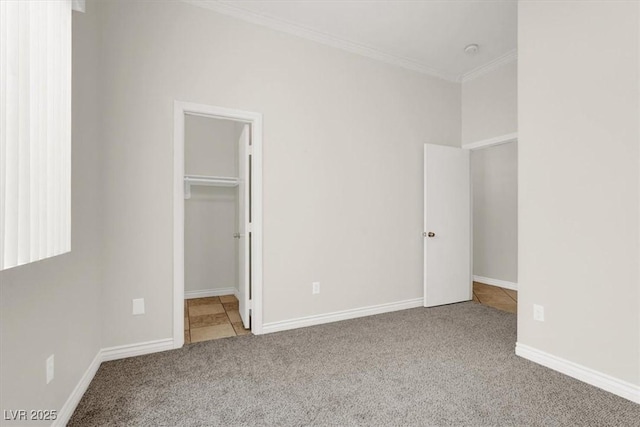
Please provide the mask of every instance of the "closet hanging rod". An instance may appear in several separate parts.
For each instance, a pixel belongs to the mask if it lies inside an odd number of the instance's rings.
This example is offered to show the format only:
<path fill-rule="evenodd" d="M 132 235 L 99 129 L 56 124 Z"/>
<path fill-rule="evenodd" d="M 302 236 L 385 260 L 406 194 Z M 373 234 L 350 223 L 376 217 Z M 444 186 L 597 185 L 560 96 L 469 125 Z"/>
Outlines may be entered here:
<path fill-rule="evenodd" d="M 184 190 L 185 199 L 189 199 L 191 196 L 191 186 L 194 185 L 214 186 L 223 187 L 236 187 L 239 183 L 239 179 L 235 177 L 226 177 L 208 176 L 188 175 L 184 175 L 185 192 Z"/>

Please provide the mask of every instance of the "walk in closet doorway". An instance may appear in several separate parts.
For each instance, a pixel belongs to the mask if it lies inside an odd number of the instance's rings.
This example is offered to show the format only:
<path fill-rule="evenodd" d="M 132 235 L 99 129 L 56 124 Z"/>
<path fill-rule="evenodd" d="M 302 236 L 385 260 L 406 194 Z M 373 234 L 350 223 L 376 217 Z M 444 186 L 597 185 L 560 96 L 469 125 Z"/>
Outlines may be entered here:
<path fill-rule="evenodd" d="M 179 347 L 187 343 L 261 332 L 262 320 L 261 257 L 261 115 L 209 106 L 175 102 L 174 223 L 174 346 Z"/>

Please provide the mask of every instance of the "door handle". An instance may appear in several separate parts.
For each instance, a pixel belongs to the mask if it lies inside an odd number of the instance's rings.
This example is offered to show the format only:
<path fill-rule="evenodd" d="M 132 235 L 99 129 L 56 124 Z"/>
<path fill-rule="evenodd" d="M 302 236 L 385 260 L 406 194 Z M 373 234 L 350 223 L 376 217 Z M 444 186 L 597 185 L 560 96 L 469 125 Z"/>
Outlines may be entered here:
<path fill-rule="evenodd" d="M 435 237 L 435 233 L 433 232 L 428 232 L 427 236 L 431 238 L 434 237 Z"/>
<path fill-rule="evenodd" d="M 240 239 L 242 235 L 239 233 L 234 233 L 233 237 L 237 239 Z"/>

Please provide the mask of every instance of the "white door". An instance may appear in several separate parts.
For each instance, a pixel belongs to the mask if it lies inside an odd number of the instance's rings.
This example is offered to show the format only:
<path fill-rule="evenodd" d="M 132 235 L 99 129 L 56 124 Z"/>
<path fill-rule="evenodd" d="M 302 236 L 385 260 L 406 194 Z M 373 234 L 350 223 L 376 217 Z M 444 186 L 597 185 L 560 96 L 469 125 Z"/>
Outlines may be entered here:
<path fill-rule="evenodd" d="M 453 147 L 425 144 L 424 161 L 425 172 L 424 193 L 425 234 L 424 239 L 424 306 L 428 307 L 472 300 L 471 258 L 471 204 L 469 151 Z"/>
<path fill-rule="evenodd" d="M 250 256 L 249 252 L 250 242 L 250 233 L 248 232 L 250 217 L 250 196 L 249 185 L 250 187 L 249 162 L 250 126 L 245 124 L 239 139 L 238 174 L 239 180 L 237 204 L 238 202 L 238 231 L 239 241 L 238 273 L 239 293 L 238 297 L 239 301 L 239 311 L 243 324 L 247 330 L 250 326 L 250 307 L 249 303 L 250 297 Z"/>

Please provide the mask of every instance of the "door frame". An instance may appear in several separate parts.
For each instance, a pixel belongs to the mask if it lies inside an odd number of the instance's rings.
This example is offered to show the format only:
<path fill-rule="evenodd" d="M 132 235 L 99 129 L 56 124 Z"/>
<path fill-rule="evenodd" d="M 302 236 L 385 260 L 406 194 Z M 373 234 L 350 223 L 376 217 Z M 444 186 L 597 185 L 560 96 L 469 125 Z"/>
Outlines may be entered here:
<path fill-rule="evenodd" d="M 512 133 L 499 136 L 462 145 L 462 148 L 471 152 L 505 144 L 518 142 L 518 133 Z M 472 288 L 473 290 L 473 284 L 476 276 L 473 275 L 474 255 L 473 237 L 474 233 L 473 198 L 474 194 L 473 189 L 473 184 L 472 182 L 470 196 L 471 194 L 471 265 Z M 505 287 L 510 289 L 517 290 L 517 281 L 515 289 L 508 281 L 503 283 L 491 283 L 496 286 Z M 470 179 L 474 179 L 473 178 L 470 173 Z"/>
<path fill-rule="evenodd" d="M 511 133 L 488 139 L 478 141 L 471 143 L 463 144 L 460 148 L 466 149 L 472 151 L 490 147 L 505 144 L 512 142 L 517 142 L 518 138 L 518 133 Z"/>
<path fill-rule="evenodd" d="M 251 241 L 250 245 L 251 257 L 251 330 L 253 334 L 261 334 L 263 327 L 263 262 L 262 239 L 262 143 L 263 135 L 262 114 L 258 113 L 202 104 L 178 101 L 174 102 L 174 133 L 173 140 L 174 156 L 173 179 L 173 290 L 173 346 L 178 349 L 184 345 L 184 205 L 184 170 L 185 148 L 185 114 L 213 118 L 231 120 L 251 125 L 251 142 L 250 153 L 252 157 L 250 165 L 251 181 Z"/>

